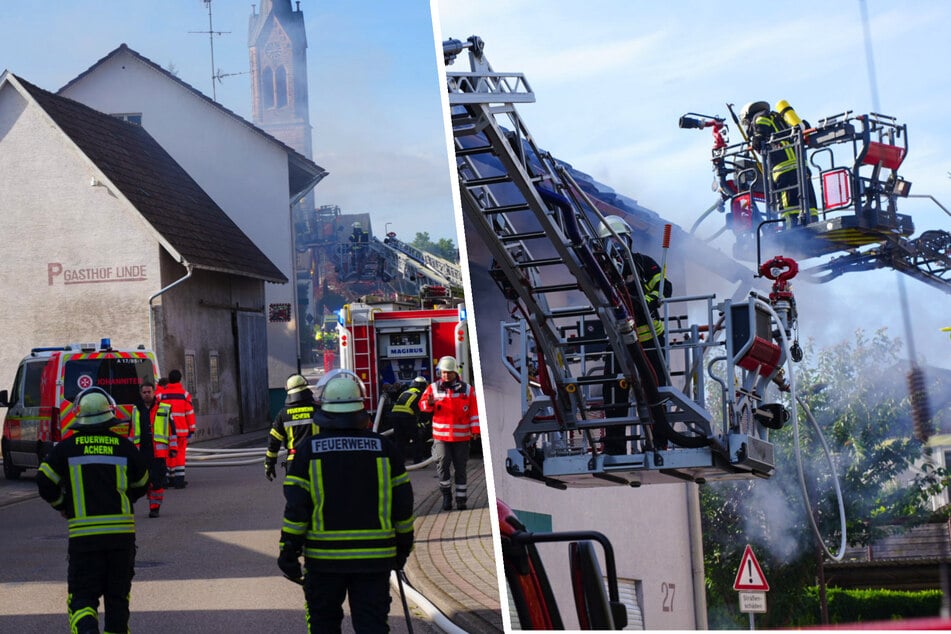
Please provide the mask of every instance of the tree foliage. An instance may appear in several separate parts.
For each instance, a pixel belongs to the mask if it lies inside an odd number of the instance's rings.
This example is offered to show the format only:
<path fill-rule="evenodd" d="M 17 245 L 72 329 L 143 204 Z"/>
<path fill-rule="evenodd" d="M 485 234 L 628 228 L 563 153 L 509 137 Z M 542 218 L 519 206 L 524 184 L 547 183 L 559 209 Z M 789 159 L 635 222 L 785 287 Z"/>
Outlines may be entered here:
<path fill-rule="evenodd" d="M 929 514 L 927 498 L 948 485 L 947 473 L 926 461 L 922 445 L 913 438 L 904 366 L 899 359 L 901 344 L 882 329 L 869 336 L 859 329 L 852 340 L 813 353 L 808 343 L 806 359 L 796 368 L 797 397 L 807 406 L 799 409 L 799 442 L 805 482 L 810 499 L 808 506 L 830 551 L 837 552 L 841 539 L 841 524 L 832 468 L 809 421 L 810 412 L 830 448 L 843 495 L 848 544 L 865 545 L 888 532 L 925 522 Z M 821 550 L 809 522 L 796 467 L 794 426 L 789 422 L 782 430 L 771 432 L 770 439 L 776 446 L 776 471 L 770 480 L 712 483 L 701 488 L 707 593 L 711 627 L 742 627 L 748 616 L 739 613 L 733 582 L 745 544 L 752 545 L 772 587 L 768 595 L 768 613 L 757 618 L 766 627 L 792 626 L 803 609 L 810 609 L 803 589 L 816 583 Z"/>
<path fill-rule="evenodd" d="M 417 232 L 413 240 L 409 244 L 418 249 L 432 254 L 452 262 L 458 261 L 459 257 L 458 251 L 452 239 L 442 238 L 435 242 L 432 241 L 428 232 Z"/>

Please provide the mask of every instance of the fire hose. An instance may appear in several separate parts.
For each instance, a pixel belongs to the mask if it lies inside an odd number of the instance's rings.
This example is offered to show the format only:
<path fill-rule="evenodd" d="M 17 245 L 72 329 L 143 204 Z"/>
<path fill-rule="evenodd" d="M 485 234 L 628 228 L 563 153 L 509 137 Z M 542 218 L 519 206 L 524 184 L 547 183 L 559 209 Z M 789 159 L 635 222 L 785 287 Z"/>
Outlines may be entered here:
<path fill-rule="evenodd" d="M 796 393 L 795 371 L 792 363 L 788 363 L 788 382 L 791 401 L 793 405 L 790 409 L 794 435 L 794 451 L 796 459 L 798 479 L 811 528 L 826 555 L 835 561 L 843 561 L 847 542 L 846 516 L 842 491 L 831 452 L 817 422 L 803 401 Z M 819 530 L 810 502 L 805 480 L 803 465 L 797 403 L 803 408 L 809 422 L 813 425 L 827 460 L 831 468 L 832 480 L 837 499 L 840 522 L 841 536 L 838 553 L 834 554 L 829 550 Z M 778 323 L 783 323 L 768 302 L 757 299 L 757 304 L 767 310 Z M 777 328 L 783 342 L 784 349 L 789 350 L 789 343 L 784 328 Z"/>
<path fill-rule="evenodd" d="M 187 447 L 186 454 L 188 467 L 224 467 L 254 465 L 262 464 L 267 448 L 250 447 L 244 448 L 213 448 Z M 425 468 L 434 462 L 431 456 L 420 463 L 406 466 L 406 471 L 413 471 Z M 381 433 L 385 436 L 392 435 L 394 430 L 387 430 Z M 286 449 L 280 449 L 279 458 L 286 456 Z"/>

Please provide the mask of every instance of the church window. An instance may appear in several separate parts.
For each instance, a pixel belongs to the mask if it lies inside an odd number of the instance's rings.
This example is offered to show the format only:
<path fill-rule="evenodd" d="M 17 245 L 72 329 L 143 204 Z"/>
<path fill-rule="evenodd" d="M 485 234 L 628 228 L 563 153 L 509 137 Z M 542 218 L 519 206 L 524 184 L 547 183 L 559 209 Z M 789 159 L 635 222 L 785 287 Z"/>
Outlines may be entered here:
<path fill-rule="evenodd" d="M 275 88 L 276 104 L 278 108 L 286 106 L 288 102 L 287 81 L 286 69 L 282 66 L 277 69 L 276 75 Z"/>
<path fill-rule="evenodd" d="M 269 108 L 274 106 L 274 92 L 273 73 L 270 68 L 265 68 L 262 73 L 261 80 L 261 100 L 264 107 Z"/>

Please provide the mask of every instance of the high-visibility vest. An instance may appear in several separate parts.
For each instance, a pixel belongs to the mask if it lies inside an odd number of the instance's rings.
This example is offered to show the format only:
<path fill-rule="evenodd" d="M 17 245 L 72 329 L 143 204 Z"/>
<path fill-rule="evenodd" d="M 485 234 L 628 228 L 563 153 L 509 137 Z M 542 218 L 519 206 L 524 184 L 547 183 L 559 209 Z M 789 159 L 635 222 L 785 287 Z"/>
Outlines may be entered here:
<path fill-rule="evenodd" d="M 148 424 L 151 431 L 153 446 L 153 455 L 157 458 L 167 457 L 169 448 L 177 447 L 177 440 L 173 432 L 170 437 L 171 408 L 168 404 L 155 401 L 150 411 L 150 420 Z M 133 410 L 132 422 L 130 426 L 130 439 L 136 447 L 140 447 L 143 435 L 142 430 L 141 410 L 136 406 Z"/>

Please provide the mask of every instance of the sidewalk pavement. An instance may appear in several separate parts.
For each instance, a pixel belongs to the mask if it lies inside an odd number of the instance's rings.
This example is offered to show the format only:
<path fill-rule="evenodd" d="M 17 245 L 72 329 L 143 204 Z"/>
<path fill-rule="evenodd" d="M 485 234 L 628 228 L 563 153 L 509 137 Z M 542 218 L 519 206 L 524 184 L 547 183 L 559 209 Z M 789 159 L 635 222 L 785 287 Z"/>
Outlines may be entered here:
<path fill-rule="evenodd" d="M 442 497 L 438 488 L 423 499 L 417 500 L 415 532 L 416 539 L 414 553 L 407 562 L 406 575 L 411 585 L 463 630 L 472 633 L 502 631 L 503 625 L 500 610 L 500 596 L 492 540 L 491 517 L 489 512 L 484 468 L 482 460 L 470 460 L 468 467 L 469 504 L 467 510 L 441 511 Z"/>
<path fill-rule="evenodd" d="M 467 510 L 441 511 L 442 497 L 438 487 L 432 486 L 416 492 L 415 548 L 405 567 L 406 578 L 410 585 L 427 599 L 458 627 L 472 634 L 503 632 L 499 587 L 494 556 L 491 516 L 489 512 L 484 464 L 481 459 L 469 460 L 467 472 L 469 497 Z M 268 428 L 230 437 L 194 443 L 194 447 L 213 448 L 266 447 Z M 433 467 L 428 467 L 419 474 L 425 477 L 433 476 Z"/>

